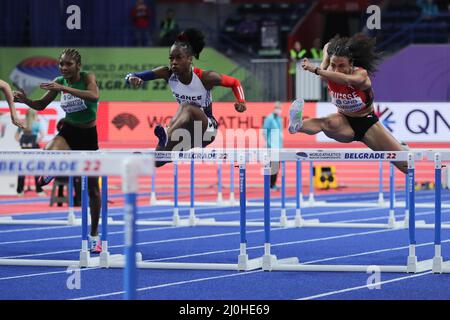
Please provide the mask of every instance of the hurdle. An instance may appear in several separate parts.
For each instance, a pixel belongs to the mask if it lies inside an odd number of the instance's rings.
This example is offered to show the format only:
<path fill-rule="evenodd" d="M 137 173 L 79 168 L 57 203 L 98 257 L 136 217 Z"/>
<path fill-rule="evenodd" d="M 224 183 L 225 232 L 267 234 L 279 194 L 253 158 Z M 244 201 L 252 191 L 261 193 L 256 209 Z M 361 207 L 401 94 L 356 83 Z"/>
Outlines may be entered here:
<path fill-rule="evenodd" d="M 421 160 L 423 157 L 423 152 L 415 153 L 403 151 L 399 152 L 336 152 L 332 153 L 314 152 L 306 152 L 302 151 L 297 153 L 281 153 L 280 156 L 284 161 L 296 161 L 296 155 L 302 157 L 304 161 L 313 160 L 332 160 L 327 158 L 333 158 L 334 161 L 349 161 L 348 158 L 354 158 L 351 160 L 359 161 L 361 156 L 374 159 L 379 159 L 383 161 L 407 161 L 408 165 L 408 178 L 410 187 L 408 194 L 410 206 L 409 211 L 409 254 L 404 265 L 383 265 L 377 266 L 381 272 L 408 273 L 424 272 L 432 269 L 433 260 L 418 261 L 416 254 L 415 222 L 415 191 L 414 187 L 415 167 L 415 160 Z M 273 271 L 277 270 L 288 271 L 316 271 L 339 272 L 366 272 L 373 266 L 367 265 L 342 265 L 300 264 L 298 257 L 285 258 L 283 262 L 279 261 L 276 255 L 271 253 L 270 232 L 270 199 L 268 169 L 269 165 L 266 161 L 265 165 L 265 175 L 264 186 L 265 192 L 264 203 L 265 241 L 264 245 L 263 266 L 263 271 Z M 355 157 L 348 157 L 349 154 Z"/>
<path fill-rule="evenodd" d="M 303 201 L 302 190 L 301 167 L 302 159 L 296 159 L 296 200 L 295 204 L 286 201 L 286 166 L 285 161 L 281 161 L 282 170 L 281 175 L 282 181 L 281 202 L 274 202 L 273 206 L 281 205 L 281 214 L 279 222 L 271 222 L 271 226 L 284 228 L 301 227 L 355 228 L 393 229 L 408 228 L 408 201 L 406 201 L 405 218 L 399 221 L 395 220 L 395 210 L 396 206 L 394 180 L 395 176 L 394 165 L 390 163 L 389 180 L 389 203 L 384 202 L 381 182 L 379 189 L 379 196 L 376 203 L 356 203 L 355 207 L 388 207 L 386 218 L 386 223 L 327 222 L 322 222 L 318 219 L 304 219 L 301 215 L 302 208 L 309 207 L 331 207 L 335 204 L 345 207 L 352 207 L 351 203 L 330 203 L 314 200 L 312 184 L 312 167 L 313 161 L 310 161 L 309 185 L 310 189 L 308 201 Z M 173 212 L 172 219 L 166 220 L 147 220 L 137 219 L 136 224 L 142 226 L 173 226 L 178 227 L 197 226 L 240 227 L 240 221 L 218 221 L 213 218 L 202 219 L 195 216 L 195 205 L 199 204 L 195 200 L 195 180 L 194 161 L 187 159 L 177 160 L 176 158 L 173 162 L 174 196 L 173 201 L 165 200 L 154 201 L 152 205 L 162 205 L 173 206 Z M 178 173 L 179 163 L 190 161 L 190 199 L 186 202 L 179 201 L 178 180 Z M 233 175 L 234 162 L 230 162 L 230 189 L 230 201 L 219 204 L 215 202 L 202 202 L 203 205 L 233 205 L 234 191 L 231 187 L 234 186 Z M 427 225 L 424 220 L 416 221 L 416 228 L 432 229 L 433 225 Z M 286 214 L 287 207 L 295 206 L 295 216 L 291 221 Z M 179 211 L 182 206 L 189 207 L 189 215 L 185 218 L 180 217 Z M 263 207 L 264 203 L 256 201 L 247 201 L 247 207 Z M 263 227 L 265 222 L 247 222 L 247 226 L 258 227 Z M 108 224 L 113 225 L 124 225 L 124 221 L 108 219 Z M 382 181 L 382 161 L 379 161 L 379 180 Z M 221 199 L 221 180 L 219 174 L 218 199 Z M 218 160 L 219 165 L 217 173 L 221 173 L 221 167 L 225 160 Z M 223 152 L 223 150 L 205 149 L 208 153 Z M 296 152 L 291 149 L 280 149 L 275 152 Z M 154 151 L 142 151 L 141 154 L 151 155 Z M 202 149 L 192 149 L 191 152 L 202 152 Z M 407 195 L 408 181 L 406 178 L 405 189 Z M 317 150 L 307 149 L 312 153 Z M 330 153 L 338 149 L 330 149 Z M 249 149 L 244 152 L 254 152 Z M 155 183 L 153 177 L 151 185 Z M 317 152 L 329 152 L 322 150 Z M 353 149 L 343 149 L 344 151 Z M 154 190 L 152 187 L 152 195 Z"/>
<path fill-rule="evenodd" d="M 7 151 L 0 151 L 1 156 L 0 163 L 0 175 L 9 174 L 47 175 L 66 176 L 83 176 L 82 183 L 82 239 L 79 260 L 57 260 L 0 258 L 0 265 L 19 266 L 78 267 L 100 267 L 102 260 L 113 259 L 123 255 L 110 255 L 107 251 L 107 241 L 103 256 L 91 257 L 88 248 L 87 225 L 88 221 L 87 198 L 87 176 L 112 175 L 122 175 L 125 186 L 124 190 L 129 191 L 131 185 L 137 185 L 137 177 L 141 175 L 148 175 L 153 169 L 153 162 L 152 157 L 132 154 L 122 154 L 91 151 L 47 151 L 43 150 L 35 151 Z M 136 204 L 132 204 L 133 198 L 126 198 L 125 209 Z M 129 170 L 124 170 L 131 166 L 134 175 L 130 174 Z M 102 212 L 103 217 L 107 217 L 106 207 Z M 107 223 L 102 230 L 106 233 Z"/>
<path fill-rule="evenodd" d="M 231 221 L 218 221 L 213 218 L 200 218 L 195 215 L 195 207 L 200 203 L 195 201 L 195 172 L 193 159 L 183 159 L 182 157 L 187 155 L 183 152 L 179 152 L 181 156 L 177 159 L 176 152 L 171 153 L 170 151 L 165 154 L 163 152 L 147 151 L 143 151 L 139 154 L 150 155 L 157 154 L 164 158 L 173 162 L 173 201 L 169 200 L 158 200 L 151 202 L 154 205 L 173 206 L 173 210 L 172 219 L 166 220 L 149 220 L 137 219 L 136 224 L 140 226 L 172 226 L 177 227 L 200 226 L 237 227 L 241 226 L 241 221 L 237 220 Z M 220 159 L 214 160 L 220 164 L 230 162 L 230 198 L 228 201 L 216 202 L 199 202 L 204 206 L 220 207 L 235 206 L 234 185 L 234 160 L 238 152 L 242 152 L 249 157 L 250 153 L 254 153 L 253 157 L 256 159 L 259 150 L 243 149 L 226 150 L 218 149 L 203 149 L 195 148 L 185 152 L 191 152 L 191 155 L 202 154 L 217 154 L 222 156 L 227 159 Z M 185 202 L 179 201 L 179 163 L 190 161 L 190 172 L 191 176 L 190 183 L 190 195 L 189 201 Z M 182 218 L 179 213 L 182 206 L 189 207 L 189 214 L 187 218 Z M 108 224 L 113 225 L 124 225 L 124 221 L 108 218 Z M 265 222 L 251 221 L 246 224 L 253 227 L 263 227 Z M 273 227 L 283 227 L 285 226 L 281 220 L 280 222 L 272 222 Z M 219 193 L 218 197 L 220 197 L 222 184 L 219 182 Z M 252 206 L 252 202 L 247 201 L 246 206 Z M 110 151 L 113 152 L 125 152 L 124 151 Z"/>
<path fill-rule="evenodd" d="M 191 161 L 216 161 L 221 159 L 225 159 L 233 163 L 235 162 L 239 163 L 240 221 L 240 240 L 239 253 L 236 263 L 221 263 L 217 262 L 209 263 L 181 262 L 153 262 L 143 261 L 140 256 L 137 261 L 133 261 L 133 268 L 146 269 L 179 269 L 202 270 L 223 270 L 250 271 L 262 268 L 263 258 L 261 257 L 250 259 L 247 252 L 247 247 L 246 228 L 248 224 L 246 220 L 246 210 L 247 206 L 246 191 L 246 164 L 249 159 L 249 152 L 245 150 L 217 151 L 211 151 L 204 150 L 200 151 L 168 152 L 169 158 L 162 158 L 158 155 L 157 159 L 165 160 L 179 161 L 186 157 L 191 159 Z M 107 268 L 124 268 L 129 262 L 122 258 L 115 258 L 108 261 Z M 137 223 L 134 219 L 128 218 L 131 221 L 133 230 L 127 229 L 127 233 L 134 234 Z M 292 259 L 287 257 L 283 262 L 289 263 Z M 136 253 L 135 247 L 131 252 Z M 132 276 L 135 271 L 131 271 Z"/>
<path fill-rule="evenodd" d="M 441 200 L 442 184 L 441 178 L 443 165 L 442 166 L 442 161 L 450 161 L 450 152 L 435 152 L 432 151 L 427 153 L 428 160 L 434 160 L 435 176 L 435 221 L 434 225 L 435 237 L 434 242 L 435 252 L 433 260 L 433 265 L 432 269 L 433 273 L 450 273 L 450 261 L 444 262 L 443 258 L 441 254 L 441 231 L 444 225 L 442 222 L 442 204 Z M 449 226 L 450 224 L 445 224 Z"/>

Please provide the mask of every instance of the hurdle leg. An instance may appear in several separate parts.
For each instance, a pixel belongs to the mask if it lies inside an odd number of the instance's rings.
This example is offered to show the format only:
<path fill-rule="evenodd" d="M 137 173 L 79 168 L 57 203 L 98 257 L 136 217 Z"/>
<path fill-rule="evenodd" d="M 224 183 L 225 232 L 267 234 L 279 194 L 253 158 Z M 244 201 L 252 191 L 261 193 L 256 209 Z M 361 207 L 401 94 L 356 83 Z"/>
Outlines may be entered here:
<path fill-rule="evenodd" d="M 409 225 L 409 221 L 410 213 L 409 215 L 410 207 L 409 190 L 410 186 L 409 185 L 411 182 L 409 176 L 409 174 L 406 174 L 405 177 L 405 203 L 404 222 L 404 226 L 406 229 Z M 415 187 L 413 184 L 412 188 L 414 189 Z"/>
<path fill-rule="evenodd" d="M 416 244 L 415 229 L 415 193 L 414 160 L 414 156 L 410 153 L 408 156 L 408 171 L 406 176 L 407 178 L 407 184 L 408 188 L 406 189 L 407 193 L 409 212 L 409 237 L 410 241 L 409 250 L 409 255 L 407 261 L 407 273 L 417 272 L 417 258 L 415 248 Z"/>
<path fill-rule="evenodd" d="M 190 165 L 190 198 L 189 219 L 189 223 L 191 226 L 195 226 L 196 222 L 195 209 L 195 182 L 194 184 L 195 178 L 195 169 L 194 162 L 195 161 L 191 160 Z"/>
<path fill-rule="evenodd" d="M 315 200 L 314 197 L 313 179 L 314 172 L 314 168 L 313 161 L 310 161 L 310 166 L 309 183 L 309 197 L 308 202 L 310 206 L 314 205 Z"/>
<path fill-rule="evenodd" d="M 281 189 L 281 206 L 280 225 L 282 227 L 286 227 L 287 225 L 286 204 L 286 165 L 285 161 L 281 161 L 281 176 L 282 180 Z"/>
<path fill-rule="evenodd" d="M 88 246 L 88 188 L 88 180 L 86 176 L 83 176 L 81 179 L 82 188 L 81 193 L 81 198 L 82 228 L 82 248 L 80 254 L 80 267 L 88 267 L 90 259 L 90 254 Z"/>
<path fill-rule="evenodd" d="M 108 250 L 108 180 L 107 176 L 102 176 L 101 205 L 101 209 L 102 231 L 101 235 L 102 243 L 102 251 L 100 254 L 100 267 L 106 268 L 109 266 L 109 262 L 110 254 Z"/>
<path fill-rule="evenodd" d="M 235 194 L 234 189 L 235 191 L 234 184 L 234 164 L 232 161 L 230 164 L 230 191 L 229 200 L 230 206 L 234 206 L 236 202 L 235 198 Z"/>
<path fill-rule="evenodd" d="M 68 179 L 68 194 L 69 204 L 68 221 L 67 219 L 68 225 L 75 225 L 76 221 L 76 217 L 74 211 L 74 202 L 73 195 L 74 197 L 73 186 L 73 176 L 70 176 Z"/>
<path fill-rule="evenodd" d="M 276 256 L 271 255 L 270 232 L 271 225 L 270 216 L 270 163 L 266 163 L 264 167 L 264 231 L 265 237 L 264 248 L 264 252 L 262 264 L 263 271 L 271 271 L 273 266 L 276 262 Z"/>
<path fill-rule="evenodd" d="M 379 161 L 379 190 L 378 203 L 380 207 L 383 207 L 384 203 L 383 185 L 383 162 L 381 161 Z"/>
<path fill-rule="evenodd" d="M 124 282 L 124 293 L 125 291 L 124 299 L 128 300 L 132 300 L 136 298 L 137 290 L 137 278 L 136 245 L 137 241 L 136 236 L 137 235 L 136 228 L 136 220 L 137 208 L 136 203 L 138 183 L 136 164 L 132 161 L 127 161 L 124 163 L 123 184 L 123 191 L 125 195 L 125 210 L 124 214 L 125 228 L 125 242 L 124 249 L 125 259 Z"/>
<path fill-rule="evenodd" d="M 174 226 L 178 226 L 180 223 L 179 209 L 178 198 L 178 162 L 174 161 L 173 164 L 174 184 L 174 204 L 172 221 Z"/>
<path fill-rule="evenodd" d="M 151 178 L 151 191 L 150 200 L 150 204 L 155 204 L 157 203 L 156 192 L 156 170 L 153 170 Z"/>
<path fill-rule="evenodd" d="M 388 227 L 391 228 L 395 228 L 396 226 L 395 211 L 395 198 L 394 200 L 395 192 L 395 175 L 394 166 L 392 162 L 390 162 L 389 165 L 390 166 L 389 171 L 389 206 L 390 204 L 389 210 Z"/>
<path fill-rule="evenodd" d="M 441 187 L 442 189 L 441 174 L 442 167 L 441 156 L 439 152 L 434 155 L 435 167 L 435 243 L 435 254 L 433 260 L 433 265 L 432 269 L 433 273 L 442 273 L 443 262 L 443 258 L 441 254 L 441 227 L 442 229 L 441 220 Z"/>
<path fill-rule="evenodd" d="M 303 199 L 302 194 L 302 178 L 301 163 L 299 159 L 297 159 L 296 162 L 296 201 L 295 222 L 295 226 L 297 227 L 301 227 L 303 223 L 301 213 L 301 204 Z"/>
<path fill-rule="evenodd" d="M 279 259 L 279 261 L 276 256 L 271 254 L 270 233 L 271 224 L 270 217 L 270 164 L 266 164 L 264 168 L 264 231 L 265 235 L 264 252 L 261 263 L 262 270 L 267 271 L 271 271 L 278 264 L 295 264 L 299 263 L 299 259 L 295 257 Z"/>

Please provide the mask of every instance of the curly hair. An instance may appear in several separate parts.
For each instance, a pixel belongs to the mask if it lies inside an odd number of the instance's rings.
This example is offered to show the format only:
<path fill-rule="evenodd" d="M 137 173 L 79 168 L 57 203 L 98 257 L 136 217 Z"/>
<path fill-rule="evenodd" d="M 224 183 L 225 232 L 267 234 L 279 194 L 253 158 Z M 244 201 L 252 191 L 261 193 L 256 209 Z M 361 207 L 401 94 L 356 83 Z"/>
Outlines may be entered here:
<path fill-rule="evenodd" d="M 199 56 L 205 45 L 204 34 L 198 29 L 191 28 L 185 30 L 178 35 L 174 45 L 180 46 L 187 50 L 188 54 L 195 57 L 195 58 L 199 59 Z"/>
<path fill-rule="evenodd" d="M 342 57 L 347 57 L 351 63 L 355 66 L 363 68 L 370 74 L 372 74 L 376 71 L 376 67 L 381 57 L 380 53 L 375 51 L 376 38 L 370 38 L 362 34 L 357 34 L 351 37 L 341 37 L 338 35 L 331 39 L 328 47 L 327 52 L 330 57 L 334 55 Z"/>

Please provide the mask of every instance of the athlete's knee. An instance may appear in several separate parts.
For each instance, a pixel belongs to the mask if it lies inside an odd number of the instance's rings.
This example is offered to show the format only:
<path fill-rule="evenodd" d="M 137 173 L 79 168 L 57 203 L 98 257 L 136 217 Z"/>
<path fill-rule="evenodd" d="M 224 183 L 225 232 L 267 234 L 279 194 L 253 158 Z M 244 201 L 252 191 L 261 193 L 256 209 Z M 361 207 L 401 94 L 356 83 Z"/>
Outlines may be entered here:
<path fill-rule="evenodd" d="M 339 119 L 335 118 L 323 118 L 321 122 L 322 126 L 322 130 L 331 132 L 335 132 L 338 131 L 341 125 L 341 123 Z"/>

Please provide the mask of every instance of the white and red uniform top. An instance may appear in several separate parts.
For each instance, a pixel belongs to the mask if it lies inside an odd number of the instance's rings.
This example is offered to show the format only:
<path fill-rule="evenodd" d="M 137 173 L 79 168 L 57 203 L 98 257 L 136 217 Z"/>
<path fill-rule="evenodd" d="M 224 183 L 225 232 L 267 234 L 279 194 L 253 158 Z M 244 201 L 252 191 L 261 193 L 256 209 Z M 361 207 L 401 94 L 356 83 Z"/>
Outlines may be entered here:
<path fill-rule="evenodd" d="M 328 90 L 331 98 L 331 102 L 337 107 L 339 112 L 350 113 L 358 113 L 362 112 L 371 106 L 373 102 L 373 92 L 371 87 L 365 90 L 361 90 L 357 89 L 352 86 L 348 85 L 342 85 L 334 83 L 335 82 L 328 81 Z"/>
<path fill-rule="evenodd" d="M 174 96 L 177 101 L 180 105 L 185 103 L 198 106 L 203 109 L 210 107 L 212 100 L 212 96 L 210 91 L 205 88 L 201 80 L 203 71 L 201 69 L 194 67 L 192 79 L 190 84 L 184 85 L 173 72 L 168 82 Z"/>

